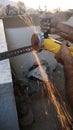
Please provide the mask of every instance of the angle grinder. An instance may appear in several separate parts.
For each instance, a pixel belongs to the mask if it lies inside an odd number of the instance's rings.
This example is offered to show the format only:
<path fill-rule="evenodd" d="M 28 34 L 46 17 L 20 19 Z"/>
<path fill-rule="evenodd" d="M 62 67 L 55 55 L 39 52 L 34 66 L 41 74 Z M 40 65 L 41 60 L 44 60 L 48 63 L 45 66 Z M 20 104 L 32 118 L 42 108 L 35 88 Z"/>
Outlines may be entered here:
<path fill-rule="evenodd" d="M 43 42 L 44 40 L 43 35 L 42 35 L 39 33 L 34 33 L 31 38 L 31 43 L 34 50 L 38 51 L 43 48 Z"/>

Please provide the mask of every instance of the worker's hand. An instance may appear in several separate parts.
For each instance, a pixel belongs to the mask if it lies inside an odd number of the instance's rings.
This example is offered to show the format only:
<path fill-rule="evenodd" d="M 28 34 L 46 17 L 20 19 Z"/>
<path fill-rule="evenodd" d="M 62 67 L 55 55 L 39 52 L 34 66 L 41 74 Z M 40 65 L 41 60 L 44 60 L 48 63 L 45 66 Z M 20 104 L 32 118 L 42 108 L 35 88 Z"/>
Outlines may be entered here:
<path fill-rule="evenodd" d="M 60 49 L 56 55 L 55 56 L 56 59 L 59 63 L 64 64 L 65 59 L 66 61 L 66 56 L 70 55 L 70 52 L 68 48 L 67 47 L 69 43 L 68 41 L 63 41 Z"/>
<path fill-rule="evenodd" d="M 58 23 L 58 20 L 55 19 L 51 17 L 45 16 L 43 17 L 41 17 L 40 20 L 41 31 L 44 32 L 46 32 L 48 29 L 48 31 L 50 34 L 52 29 L 53 31 L 56 27 Z"/>

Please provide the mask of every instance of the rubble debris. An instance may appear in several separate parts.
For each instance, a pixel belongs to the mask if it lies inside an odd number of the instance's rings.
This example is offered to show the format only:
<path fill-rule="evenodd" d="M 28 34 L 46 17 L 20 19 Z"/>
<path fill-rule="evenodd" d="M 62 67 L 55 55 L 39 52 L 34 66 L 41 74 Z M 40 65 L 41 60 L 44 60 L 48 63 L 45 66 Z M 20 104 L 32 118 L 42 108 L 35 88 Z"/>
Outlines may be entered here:
<path fill-rule="evenodd" d="M 33 70 L 28 73 L 28 78 L 33 77 L 37 78 L 38 79 L 44 81 L 42 80 L 47 80 L 45 76 L 44 79 L 42 78 L 39 66 L 37 67 Z M 46 66 L 44 65 L 42 65 L 44 71 L 46 71 Z"/>
<path fill-rule="evenodd" d="M 39 67 L 37 63 L 32 64 L 34 65 L 29 69 L 27 76 L 29 80 L 29 84 L 30 82 L 28 89 L 28 91 L 29 95 L 33 95 L 39 92 L 40 91 L 40 87 L 42 83 L 42 87 L 44 90 L 45 92 L 45 89 L 43 84 L 44 80 L 46 80 L 44 76 L 44 79 L 42 78 L 41 73 Z M 49 80 L 51 80 L 54 84 L 55 78 L 55 77 L 54 74 L 55 76 L 54 72 L 56 65 L 53 70 L 52 66 L 51 68 L 49 65 L 45 60 L 41 60 L 41 64 L 43 68 L 46 72 L 48 76 Z"/>
<path fill-rule="evenodd" d="M 41 75 L 40 68 L 37 64 L 33 63 L 35 64 L 29 69 L 28 74 L 28 78 L 34 77 L 35 78 L 42 81 L 47 79 L 46 78 L 45 76 L 44 79 L 43 79 Z M 44 72 L 45 70 L 51 80 L 53 80 L 53 71 L 51 67 L 50 68 L 48 62 L 44 61 L 46 60 L 41 60 L 41 64 L 44 70 Z"/>

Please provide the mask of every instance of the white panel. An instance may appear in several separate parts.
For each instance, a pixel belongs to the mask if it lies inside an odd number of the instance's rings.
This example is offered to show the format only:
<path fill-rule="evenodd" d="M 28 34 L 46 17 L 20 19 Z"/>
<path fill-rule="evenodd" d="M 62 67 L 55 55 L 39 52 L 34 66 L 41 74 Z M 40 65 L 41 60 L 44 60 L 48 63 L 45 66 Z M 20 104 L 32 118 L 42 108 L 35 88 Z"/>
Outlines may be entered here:
<path fill-rule="evenodd" d="M 8 59 L 6 60 L 0 61 L 0 84 L 2 84 L 12 82 L 11 72 L 9 60 Z M 5 36 L 3 24 L 3 22 L 0 18 L 0 53 L 6 51 L 7 51 L 7 46 Z"/>

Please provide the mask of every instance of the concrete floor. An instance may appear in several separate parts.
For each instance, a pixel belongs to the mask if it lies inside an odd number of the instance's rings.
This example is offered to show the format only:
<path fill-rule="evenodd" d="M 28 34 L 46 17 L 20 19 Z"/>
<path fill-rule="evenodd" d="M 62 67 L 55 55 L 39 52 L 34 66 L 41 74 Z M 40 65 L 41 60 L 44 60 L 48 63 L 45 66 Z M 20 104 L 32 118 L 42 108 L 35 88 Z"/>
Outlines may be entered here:
<path fill-rule="evenodd" d="M 61 124 L 58 118 L 58 115 L 54 107 L 54 106 L 50 100 L 51 99 L 46 96 L 47 91 L 46 94 L 43 90 L 42 85 L 40 85 L 40 90 L 39 92 L 35 94 L 30 96 L 31 104 L 31 108 L 33 115 L 34 120 L 33 123 L 27 126 L 25 126 L 20 130 L 62 130 Z M 67 99 L 65 90 L 64 79 L 63 67 L 59 64 L 57 64 L 56 69 L 55 73 L 54 71 L 55 81 L 55 86 L 58 90 L 66 104 L 69 112 L 72 117 L 73 115 L 72 110 Z"/>

